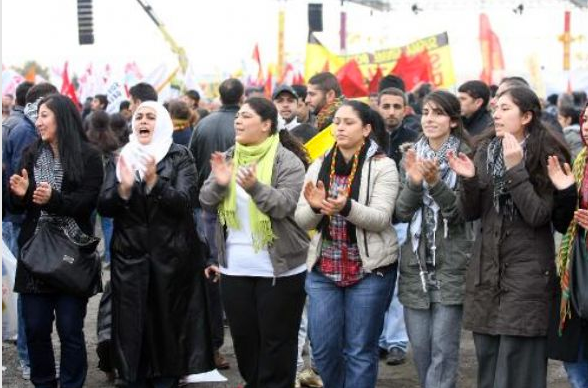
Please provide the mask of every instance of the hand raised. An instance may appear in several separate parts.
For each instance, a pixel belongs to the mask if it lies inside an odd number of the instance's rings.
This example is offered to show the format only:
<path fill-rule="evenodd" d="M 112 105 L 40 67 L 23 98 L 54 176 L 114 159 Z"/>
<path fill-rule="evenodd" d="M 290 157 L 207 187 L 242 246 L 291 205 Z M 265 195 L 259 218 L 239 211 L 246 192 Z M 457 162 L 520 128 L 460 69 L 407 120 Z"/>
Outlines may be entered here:
<path fill-rule="evenodd" d="M 256 164 L 248 167 L 241 167 L 237 173 L 236 180 L 238 184 L 242 187 L 247 190 L 254 186 L 257 181 L 256 174 Z"/>
<path fill-rule="evenodd" d="M 9 181 L 10 189 L 16 196 L 21 197 L 25 196 L 29 186 L 29 180 L 28 173 L 26 169 L 22 169 L 21 175 L 15 174 L 11 176 Z"/>
<path fill-rule="evenodd" d="M 217 183 L 221 186 L 228 186 L 230 182 L 232 177 L 233 167 L 233 163 L 226 161 L 223 154 L 219 152 L 214 152 L 211 156 L 210 162 L 211 164 L 211 170 L 214 174 Z"/>
<path fill-rule="evenodd" d="M 436 159 L 432 160 L 422 159 L 424 160 L 419 161 L 419 168 L 424 179 L 430 187 L 434 186 L 438 182 L 440 178 L 438 164 Z"/>
<path fill-rule="evenodd" d="M 315 209 L 321 209 L 323 202 L 326 198 L 326 191 L 324 185 L 322 181 L 318 181 L 316 187 L 313 182 L 310 181 L 305 184 L 303 193 L 305 198 L 311 207 Z"/>
<path fill-rule="evenodd" d="M 588 210 L 582 209 L 577 209 L 574 214 L 574 218 L 582 228 L 587 229 L 588 229 Z"/>
<path fill-rule="evenodd" d="M 471 178 L 475 176 L 475 165 L 469 157 L 463 153 L 455 154 L 454 151 L 448 151 L 448 163 L 450 167 L 456 174 L 465 178 Z"/>
<path fill-rule="evenodd" d="M 408 177 L 413 184 L 417 186 L 421 186 L 423 179 L 423 175 L 418 163 L 416 151 L 411 148 L 406 153 L 404 159 L 404 168 L 406 172 Z"/>
<path fill-rule="evenodd" d="M 151 156 L 149 156 L 145 158 L 145 165 L 144 180 L 148 187 L 152 188 L 155 184 L 157 182 L 158 176 L 157 177 L 155 158 Z"/>
<path fill-rule="evenodd" d="M 506 169 L 508 170 L 515 166 L 522 161 L 524 154 L 523 150 L 521 146 L 514 136 L 510 133 L 505 133 L 502 140 L 503 150 L 503 156 L 505 164 Z"/>
<path fill-rule="evenodd" d="M 32 202 L 39 205 L 44 205 L 48 203 L 51 197 L 52 192 L 52 188 L 50 184 L 46 182 L 40 182 L 37 187 L 33 193 Z"/>
<path fill-rule="evenodd" d="M 335 199 L 330 197 L 324 200 L 323 199 L 321 213 L 325 215 L 332 216 L 339 213 L 343 208 L 347 202 L 348 197 L 346 192 L 343 188 L 339 188 L 338 195 Z"/>
<path fill-rule="evenodd" d="M 550 180 L 557 190 L 563 190 L 573 185 L 575 181 L 572 171 L 568 163 L 564 163 L 564 169 L 562 170 L 561 166 L 557 157 L 555 156 L 549 156 L 548 159 L 547 169 Z"/>

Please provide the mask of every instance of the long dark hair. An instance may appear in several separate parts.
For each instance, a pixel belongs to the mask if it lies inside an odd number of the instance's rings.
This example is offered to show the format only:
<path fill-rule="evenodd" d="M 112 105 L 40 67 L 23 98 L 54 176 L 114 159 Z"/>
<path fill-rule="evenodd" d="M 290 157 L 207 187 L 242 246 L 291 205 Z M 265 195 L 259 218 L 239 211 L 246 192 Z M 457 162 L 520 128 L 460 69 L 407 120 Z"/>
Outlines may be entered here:
<path fill-rule="evenodd" d="M 84 175 L 82 144 L 89 142 L 83 130 L 82 120 L 79 112 L 74 103 L 68 97 L 58 94 L 52 94 L 43 98 L 39 104 L 39 108 L 44 105 L 54 114 L 56 123 L 56 132 L 58 145 L 59 157 L 64 173 L 66 179 L 76 184 L 81 183 Z M 31 149 L 28 157 L 36 157 L 43 143 L 42 139 L 39 139 Z"/>
<path fill-rule="evenodd" d="M 530 112 L 532 117 L 529 123 L 524 126 L 528 136 L 526 143 L 526 148 L 525 167 L 529 173 L 531 182 L 542 192 L 551 186 L 550 182 L 547 175 L 547 157 L 551 155 L 558 155 L 563 157 L 565 162 L 569 163 L 571 158 L 567 146 L 555 135 L 553 131 L 545 126 L 542 122 L 541 118 L 542 110 L 539 98 L 532 90 L 527 87 L 514 87 L 508 89 L 497 96 L 499 98 L 506 95 L 510 96 L 514 104 L 518 107 L 522 114 Z M 486 134 L 486 142 L 479 144 L 487 144 L 488 141 L 497 135 L 493 127 Z"/>
<path fill-rule="evenodd" d="M 89 127 L 87 132 L 87 136 L 90 142 L 95 145 L 101 150 L 104 155 L 112 152 L 119 148 L 119 143 L 115 134 L 110 127 L 110 119 L 108 114 L 103 111 L 94 111 L 90 117 Z"/>
<path fill-rule="evenodd" d="M 267 99 L 262 97 L 251 97 L 244 102 L 260 116 L 262 121 L 269 120 L 271 124 L 270 129 L 272 135 L 278 132 L 278 113 L 277 109 L 273 103 Z M 279 131 L 279 138 L 282 146 L 294 153 L 302 162 L 306 169 L 309 164 L 309 159 L 307 151 L 301 142 L 286 130 Z"/>
<path fill-rule="evenodd" d="M 341 107 L 346 106 L 350 107 L 358 116 L 363 126 L 370 124 L 372 129 L 369 137 L 376 142 L 381 148 L 387 147 L 388 142 L 388 138 L 383 118 L 378 112 L 374 110 L 368 105 L 360 101 L 354 100 L 347 100 L 342 103 Z"/>
<path fill-rule="evenodd" d="M 444 90 L 436 90 L 425 96 L 423 100 L 422 107 L 424 107 L 427 103 L 431 102 L 445 114 L 450 118 L 451 122 L 456 123 L 455 127 L 451 127 L 451 133 L 467 144 L 469 146 L 471 145 L 471 141 L 470 137 L 465 129 L 461 116 L 461 108 L 459 100 L 454 94 Z"/>

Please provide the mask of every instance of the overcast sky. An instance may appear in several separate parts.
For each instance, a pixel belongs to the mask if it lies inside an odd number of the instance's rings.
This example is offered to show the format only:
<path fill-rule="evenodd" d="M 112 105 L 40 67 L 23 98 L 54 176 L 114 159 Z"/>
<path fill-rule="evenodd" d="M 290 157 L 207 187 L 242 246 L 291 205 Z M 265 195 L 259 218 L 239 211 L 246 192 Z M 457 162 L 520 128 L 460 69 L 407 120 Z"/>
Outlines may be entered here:
<path fill-rule="evenodd" d="M 561 70 L 562 47 L 557 38 L 563 31 L 564 9 L 573 9 L 572 34 L 585 36 L 582 42 L 573 44 L 573 67 L 588 66 L 588 12 L 567 6 L 561 0 L 522 0 L 526 6 L 522 16 L 512 12 L 514 1 L 499 0 L 477 1 L 392 0 L 392 12 L 370 12 L 367 8 L 348 3 L 342 8 L 348 11 L 348 29 L 349 51 L 358 52 L 398 46 L 426 36 L 448 31 L 453 58 L 458 80 L 478 76 L 481 64 L 478 31 L 478 13 L 483 10 L 488 13 L 492 26 L 501 40 L 507 68 L 514 72 L 526 72 L 530 58 L 534 57 L 545 70 L 554 71 Z M 136 61 L 144 75 L 164 61 L 175 67 L 176 58 L 158 30 L 135 0 L 94 0 L 95 45 L 78 47 L 76 0 L 2 0 L 2 61 L 4 65 L 19 65 L 29 59 L 35 59 L 44 65 L 62 67 L 65 60 L 69 60 L 71 69 L 79 73 L 91 62 L 98 66 L 108 63 L 117 68 L 130 61 Z M 277 42 L 277 14 L 280 7 L 286 10 L 286 33 L 285 46 L 288 60 L 301 66 L 303 62 L 307 30 L 307 0 L 191 0 L 149 0 L 150 4 L 178 43 L 186 49 L 196 72 L 209 75 L 232 73 L 250 59 L 254 44 L 259 43 L 263 63 L 276 62 Z M 324 32 L 319 36 L 333 51 L 338 51 L 339 13 L 342 9 L 340 0 L 324 0 Z M 418 3 L 423 10 L 417 16 L 410 10 L 411 3 Z"/>

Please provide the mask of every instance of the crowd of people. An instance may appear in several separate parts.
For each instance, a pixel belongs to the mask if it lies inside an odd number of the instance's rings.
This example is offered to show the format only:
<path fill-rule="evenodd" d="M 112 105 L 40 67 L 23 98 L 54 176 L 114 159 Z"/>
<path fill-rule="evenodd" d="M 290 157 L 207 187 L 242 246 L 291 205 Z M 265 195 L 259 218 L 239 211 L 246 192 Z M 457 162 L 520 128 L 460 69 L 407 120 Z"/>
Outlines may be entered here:
<path fill-rule="evenodd" d="M 143 82 L 133 86 L 116 114 L 107 114 L 108 97 L 96 94 L 81 109 L 49 83 L 20 83 L 12 102 L 3 98 L 3 241 L 18 260 L 14 291 L 18 293 L 18 356 L 22 374 L 38 388 L 83 387 L 88 369 L 84 322 L 89 297 L 102 292 L 97 327 L 99 365 L 114 386 L 176 388 L 183 376 L 232 367 L 223 354 L 225 321 L 230 329 L 239 372 L 247 387 L 274 388 L 308 387 L 349 388 L 376 387 L 379 359 L 392 366 L 404 363 L 410 348 L 421 388 L 451 388 L 457 385 L 462 328 L 472 332 L 478 364 L 478 388 L 546 388 L 548 359 L 562 360 L 572 388 L 588 388 L 588 177 L 588 115 L 586 93 L 578 92 L 540 99 L 523 78 L 511 77 L 494 86 L 475 80 L 460 84 L 456 94 L 424 85 L 407 92 L 402 79 L 391 74 L 380 81 L 379 93 L 365 102 L 345 98 L 335 75 L 325 72 L 314 75 L 306 85 L 279 85 L 269 97 L 231 77 L 219 85 L 220 105 L 211 111 L 200 106 L 200 94 L 190 89 L 180 98 L 160 103 L 155 88 Z M 77 284 L 78 258 L 64 255 L 41 237 L 52 231 L 79 247 L 87 246 L 99 226 L 105 246 L 102 258 L 93 251 L 81 257 L 96 268 L 81 292 L 60 281 L 63 270 Z M 72 264 L 42 272 L 29 260 L 35 244 L 45 247 L 47 259 Z M 314 160 L 304 145 L 326 130 L 335 137 Z M 54 319 L 62 353 L 55 357 L 51 336 Z M 102 282 L 101 270 L 110 270 L 110 281 Z M 308 346 L 309 365 L 302 356 Z"/>

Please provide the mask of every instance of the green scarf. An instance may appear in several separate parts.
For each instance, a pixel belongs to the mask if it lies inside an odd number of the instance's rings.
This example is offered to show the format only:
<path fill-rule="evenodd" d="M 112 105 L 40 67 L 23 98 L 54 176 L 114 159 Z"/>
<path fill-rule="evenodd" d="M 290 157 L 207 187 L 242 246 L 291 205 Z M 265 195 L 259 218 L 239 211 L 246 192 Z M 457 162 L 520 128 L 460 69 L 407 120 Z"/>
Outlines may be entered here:
<path fill-rule="evenodd" d="M 256 164 L 256 173 L 257 179 L 261 184 L 271 185 L 272 172 L 278 146 L 280 142 L 278 134 L 270 135 L 263 143 L 253 146 L 246 146 L 236 143 L 233 159 L 233 175 L 229 185 L 227 194 L 219 207 L 218 213 L 221 224 L 227 227 L 238 230 L 240 229 L 239 221 L 236 214 L 236 175 L 240 167 Z M 259 210 L 251 198 L 249 204 L 250 224 L 252 232 L 253 247 L 256 252 L 271 244 L 276 237 L 273 232 L 270 218 Z"/>
<path fill-rule="evenodd" d="M 560 307 L 559 335 L 561 336 L 563 331 L 566 320 L 571 316 L 570 297 L 570 286 L 571 266 L 574 243 L 578 233 L 578 222 L 573 218 L 566 232 L 562 239 L 556 262 L 557 272 L 560 277 L 560 284 L 562 293 Z M 587 149 L 585 146 L 575 159 L 573 166 L 573 173 L 578 191 L 581 190 L 583 180 L 586 166 Z M 579 207 L 576 204 L 576 209 Z"/>

